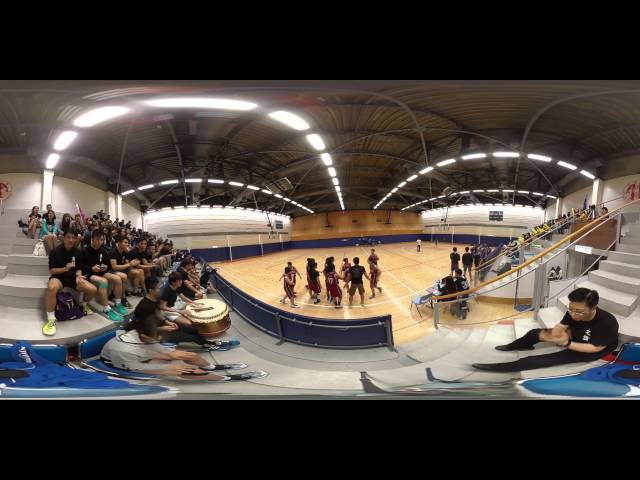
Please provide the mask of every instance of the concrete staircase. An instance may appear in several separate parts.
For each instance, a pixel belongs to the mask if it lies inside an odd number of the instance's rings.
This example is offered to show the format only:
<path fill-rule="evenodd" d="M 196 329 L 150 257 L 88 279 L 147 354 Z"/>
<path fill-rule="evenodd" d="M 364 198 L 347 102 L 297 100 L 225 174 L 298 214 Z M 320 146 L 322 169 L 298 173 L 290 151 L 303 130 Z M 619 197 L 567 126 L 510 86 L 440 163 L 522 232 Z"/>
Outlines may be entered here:
<path fill-rule="evenodd" d="M 609 253 L 606 260 L 600 260 L 598 270 L 590 271 L 586 278 L 577 282 L 575 287 L 582 287 L 597 290 L 600 298 L 599 306 L 617 316 L 620 327 L 620 334 L 624 340 L 637 341 L 640 337 L 640 224 L 630 224 L 625 235 L 616 246 L 616 250 Z M 556 304 L 540 310 L 539 314 L 541 323 L 546 327 L 550 328 L 557 324 L 566 312 L 569 304 L 568 295 L 563 295 L 557 299 Z"/>

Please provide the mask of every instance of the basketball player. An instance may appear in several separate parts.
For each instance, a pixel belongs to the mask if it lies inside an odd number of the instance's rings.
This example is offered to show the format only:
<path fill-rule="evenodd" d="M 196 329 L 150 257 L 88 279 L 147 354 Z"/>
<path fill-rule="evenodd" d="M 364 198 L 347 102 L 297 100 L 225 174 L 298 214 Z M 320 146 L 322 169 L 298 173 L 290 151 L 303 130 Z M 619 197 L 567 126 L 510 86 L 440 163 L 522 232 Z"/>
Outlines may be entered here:
<path fill-rule="evenodd" d="M 370 286 L 372 294 L 368 299 L 373 299 L 376 295 L 375 289 L 377 288 L 379 291 L 379 293 L 382 293 L 382 289 L 378 285 L 378 281 L 381 275 L 381 271 L 376 263 L 369 263 L 370 271 L 369 270 L 370 280 Z"/>
<path fill-rule="evenodd" d="M 295 292 L 296 279 L 296 275 L 300 278 L 302 278 L 299 272 L 296 267 L 292 265 L 292 262 L 287 262 L 287 265 L 290 269 L 290 277 L 293 282 L 293 284 L 294 296 L 298 294 Z"/>
<path fill-rule="evenodd" d="M 370 256 L 368 258 L 368 262 L 369 264 L 374 263 L 377 265 L 379 258 L 375 253 L 375 248 L 374 250 L 372 247 Z"/>
<path fill-rule="evenodd" d="M 285 294 L 279 303 L 286 304 L 286 299 L 289 298 L 292 308 L 299 308 L 300 306 L 295 303 L 294 295 L 293 290 L 293 282 L 290 277 L 291 277 L 291 271 L 290 267 L 286 267 L 284 272 L 278 280 L 284 280 L 283 286 Z"/>
<path fill-rule="evenodd" d="M 349 258 L 343 258 L 343 263 L 341 269 L 342 277 L 345 284 L 345 289 L 347 289 L 348 291 L 350 279 L 350 271 L 351 265 L 348 259 Z"/>
<path fill-rule="evenodd" d="M 326 278 L 328 287 L 331 291 L 331 295 L 335 308 L 342 308 L 341 302 L 342 298 L 342 291 L 339 286 L 339 281 L 340 277 L 335 270 L 335 266 L 333 264 L 329 264 L 327 268 L 328 270 Z"/>
<path fill-rule="evenodd" d="M 320 299 L 319 295 L 321 291 L 321 286 L 319 280 L 320 274 L 317 269 L 317 263 L 313 260 L 308 266 L 307 271 L 308 287 L 311 298 L 314 304 L 320 303 Z"/>
<path fill-rule="evenodd" d="M 325 278 L 325 286 L 327 290 L 327 300 L 332 303 L 331 292 L 327 281 L 327 277 L 329 265 L 333 265 L 334 261 L 334 257 L 328 257 L 326 260 L 324 269 L 323 270 L 323 274 Z"/>

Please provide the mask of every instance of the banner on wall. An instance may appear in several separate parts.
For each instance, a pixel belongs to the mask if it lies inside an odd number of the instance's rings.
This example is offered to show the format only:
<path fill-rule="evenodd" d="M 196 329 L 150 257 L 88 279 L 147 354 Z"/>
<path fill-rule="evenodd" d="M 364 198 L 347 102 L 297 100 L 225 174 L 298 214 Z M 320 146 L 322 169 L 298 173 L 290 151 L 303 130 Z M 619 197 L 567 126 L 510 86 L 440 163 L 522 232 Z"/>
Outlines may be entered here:
<path fill-rule="evenodd" d="M 629 183 L 624 187 L 623 192 L 623 197 L 625 201 L 631 201 L 640 198 L 640 179 Z"/>
<path fill-rule="evenodd" d="M 0 180 L 0 214 L 4 214 L 4 201 L 8 199 L 11 195 L 12 189 L 11 183 L 7 181 Z"/>

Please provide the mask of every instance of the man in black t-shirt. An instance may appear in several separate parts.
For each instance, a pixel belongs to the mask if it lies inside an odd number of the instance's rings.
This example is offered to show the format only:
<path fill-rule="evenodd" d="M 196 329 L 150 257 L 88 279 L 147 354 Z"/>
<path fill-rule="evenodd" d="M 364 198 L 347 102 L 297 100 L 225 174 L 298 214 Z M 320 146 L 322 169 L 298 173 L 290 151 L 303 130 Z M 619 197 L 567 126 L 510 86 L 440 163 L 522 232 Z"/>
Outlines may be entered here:
<path fill-rule="evenodd" d="M 513 362 L 490 364 L 473 364 L 476 369 L 503 372 L 511 372 L 541 368 L 570 363 L 594 361 L 614 351 L 618 345 L 618 323 L 615 317 L 610 313 L 597 307 L 599 297 L 597 291 L 584 288 L 578 288 L 569 294 L 569 306 L 568 311 L 559 324 L 552 329 L 534 329 L 507 345 L 497 346 L 496 349 L 502 351 L 525 350 L 533 350 L 535 344 L 539 342 L 552 342 L 565 349 L 558 352 L 544 355 L 532 355 Z"/>
<path fill-rule="evenodd" d="M 57 293 L 66 287 L 72 288 L 80 292 L 80 303 L 86 315 L 94 313 L 85 302 L 91 300 L 97 291 L 95 286 L 90 283 L 82 274 L 83 263 L 81 250 L 75 247 L 77 236 L 75 231 L 67 231 L 64 235 L 62 244 L 54 248 L 49 255 L 49 267 L 51 275 L 48 282 L 48 289 L 46 295 L 46 303 L 47 321 L 43 328 L 43 335 L 50 336 L 56 334 L 56 322 L 55 311 L 57 300 Z"/>
<path fill-rule="evenodd" d="M 353 297 L 357 289 L 361 299 L 361 306 L 364 307 L 364 294 L 363 277 L 370 280 L 369 276 L 366 272 L 365 268 L 359 265 L 359 257 L 354 257 L 353 260 L 354 265 L 349 268 L 349 272 L 350 280 L 351 284 L 349 290 L 349 306 L 352 306 Z"/>
<path fill-rule="evenodd" d="M 451 266 L 451 276 L 455 275 L 456 270 L 459 268 L 460 255 L 457 252 L 457 248 L 453 247 L 452 253 L 450 254 Z"/>
<path fill-rule="evenodd" d="M 162 291 L 159 298 L 159 307 L 165 317 L 170 320 L 184 325 L 191 326 L 191 322 L 186 316 L 186 304 L 196 303 L 178 291 L 182 285 L 182 276 L 179 272 L 174 272 L 169 275 L 166 285 Z"/>
<path fill-rule="evenodd" d="M 472 280 L 473 255 L 470 251 L 469 247 L 465 247 L 465 252 L 462 256 L 463 274 L 466 275 L 470 282 Z"/>
<path fill-rule="evenodd" d="M 144 276 L 148 278 L 151 274 L 151 270 L 155 267 L 152 262 L 151 256 L 147 251 L 147 240 L 143 238 L 138 241 L 136 247 L 131 249 L 128 256 L 129 260 L 138 260 L 138 265 L 131 270 L 142 270 Z"/>
<path fill-rule="evenodd" d="M 128 308 L 132 307 L 126 298 L 126 284 L 130 274 L 134 290 L 141 290 L 140 286 L 145 277 L 141 270 L 137 270 L 137 274 L 130 273 L 131 264 L 128 258 L 129 240 L 123 236 L 119 236 L 115 238 L 116 246 L 111 250 L 109 259 L 110 267 L 109 273 L 116 275 L 120 278 L 122 285 L 122 305 Z"/>
<path fill-rule="evenodd" d="M 121 303 L 122 291 L 122 283 L 120 278 L 117 274 L 108 272 L 110 262 L 111 252 L 104 245 L 105 234 L 101 230 L 97 229 L 92 232 L 90 245 L 83 248 L 83 274 L 98 288 L 98 303 L 94 301 L 91 305 L 95 310 L 103 313 L 109 319 L 116 322 L 121 322 L 124 316 L 129 313 Z M 113 288 L 115 305 L 112 310 L 108 301 L 108 290 L 110 284 Z"/>

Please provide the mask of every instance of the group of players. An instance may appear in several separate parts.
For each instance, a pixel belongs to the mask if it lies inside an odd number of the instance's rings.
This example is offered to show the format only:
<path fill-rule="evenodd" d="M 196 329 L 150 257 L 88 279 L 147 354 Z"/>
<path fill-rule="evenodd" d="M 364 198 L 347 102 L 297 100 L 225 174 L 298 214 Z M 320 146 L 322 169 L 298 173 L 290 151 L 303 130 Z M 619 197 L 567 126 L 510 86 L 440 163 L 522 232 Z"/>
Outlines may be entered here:
<path fill-rule="evenodd" d="M 343 294 L 339 281 L 342 280 L 349 294 L 349 306 L 351 306 L 355 292 L 359 293 L 362 307 L 364 307 L 364 292 L 363 277 L 369 281 L 372 294 L 369 299 L 375 298 L 377 289 L 378 293 L 382 294 L 382 288 L 377 285 L 381 275 L 381 271 L 378 265 L 379 257 L 375 254 L 375 249 L 371 249 L 371 253 L 367 260 L 369 267 L 369 274 L 361 264 L 358 257 L 353 257 L 353 266 L 348 258 L 344 258 L 338 274 L 334 257 L 328 257 L 325 261 L 325 265 L 322 273 L 325 279 L 326 295 L 327 300 L 337 308 L 342 308 L 342 300 Z M 280 279 L 283 283 L 285 294 L 280 301 L 284 305 L 288 297 L 292 308 L 297 308 L 301 307 L 295 301 L 296 294 L 295 290 L 296 276 L 302 278 L 299 272 L 289 261 Z M 314 304 L 321 303 L 320 295 L 322 290 L 320 280 L 320 273 L 317 269 L 318 263 L 312 258 L 307 258 L 307 283 L 306 287 Z"/>

